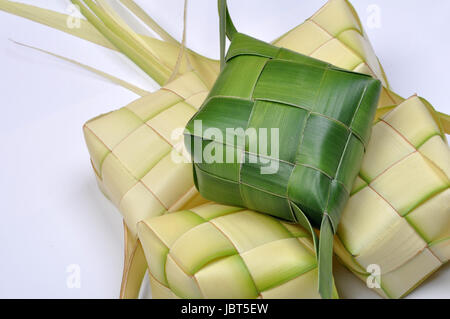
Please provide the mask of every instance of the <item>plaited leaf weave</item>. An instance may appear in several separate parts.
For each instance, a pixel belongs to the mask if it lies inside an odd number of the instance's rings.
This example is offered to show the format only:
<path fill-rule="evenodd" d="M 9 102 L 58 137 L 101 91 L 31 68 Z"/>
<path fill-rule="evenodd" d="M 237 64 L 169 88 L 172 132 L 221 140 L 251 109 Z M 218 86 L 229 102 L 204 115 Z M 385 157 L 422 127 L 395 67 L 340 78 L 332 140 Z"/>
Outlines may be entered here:
<path fill-rule="evenodd" d="M 144 220 L 139 225 L 139 233 L 149 267 L 153 298 L 321 298 L 317 291 L 317 261 L 311 239 L 307 231 L 297 225 L 287 223 L 263 214 L 248 210 L 215 204 L 206 204 L 195 208 Z M 338 297 L 335 288 L 332 297 Z"/>
<path fill-rule="evenodd" d="M 399 104 L 403 99 L 389 90 L 389 84 L 384 71 L 363 28 L 363 26 L 357 13 L 349 1 L 345 0 L 330 0 L 318 11 L 303 23 L 288 32 L 273 42 L 276 46 L 283 47 L 294 51 L 332 64 L 341 68 L 371 75 L 381 81 L 383 86 L 379 102 L 379 108 L 382 108 Z"/>
<path fill-rule="evenodd" d="M 439 172 L 444 171 L 448 181 L 449 152 L 444 137 L 439 140 L 439 126 L 450 132 L 450 116 L 437 113 L 422 99 L 414 97 L 398 107 L 402 112 L 392 113 L 387 125 L 376 124 L 364 163 L 353 189 L 336 239 L 335 248 L 344 263 L 363 279 L 368 277 L 366 265 L 380 265 L 382 271 L 381 288 L 377 290 L 384 297 L 404 296 L 448 260 L 450 254 L 449 229 L 449 211 L 448 184 Z M 147 178 L 146 184 L 140 179 L 143 186 L 139 192 L 135 192 L 136 185 L 127 181 L 126 176 L 134 176 L 130 163 L 123 154 L 103 178 L 103 163 L 109 154 L 105 153 L 105 147 L 115 154 L 114 139 L 129 127 L 131 132 L 136 124 L 122 109 L 98 117 L 85 127 L 87 141 L 100 186 L 120 208 L 132 230 L 125 226 L 127 247 L 136 242 L 136 222 L 144 218 L 196 204 L 202 201 L 196 192 L 178 193 L 178 187 L 188 189 L 187 184 L 179 183 L 172 176 L 167 183 L 152 183 L 152 179 L 163 180 L 162 169 L 155 169 L 166 157 L 150 164 L 155 170 L 154 176 Z M 372 75 L 380 80 L 383 85 L 376 117 L 386 113 L 404 100 L 390 91 L 385 74 L 366 37 L 358 17 L 350 3 L 345 0 L 330 0 L 315 14 L 302 24 L 276 40 L 274 44 L 327 62 L 342 68 Z M 82 28 L 72 29 L 66 25 L 66 15 L 30 5 L 5 1 L 0 4 L 1 10 L 41 23 L 111 49 L 128 54 L 108 41 L 107 33 L 96 27 L 96 22 L 103 27 L 109 13 L 114 14 L 104 1 L 89 1 L 88 7 L 97 7 L 81 21 Z M 201 83 L 202 94 L 196 95 L 197 103 L 189 103 L 197 109 L 206 95 L 218 73 L 219 62 L 207 59 L 187 50 L 191 63 L 182 59 L 179 70 L 180 75 L 193 67 L 196 71 L 194 77 L 187 76 L 184 80 Z M 175 41 L 171 43 L 145 36 L 131 33 L 132 37 L 162 63 L 153 65 L 164 74 L 163 78 L 159 78 L 159 83 L 165 83 L 177 61 L 179 47 Z M 172 104 L 171 93 L 182 90 L 183 83 L 178 83 L 175 87 L 165 88 L 132 104 L 134 110 L 141 109 L 149 113 L 158 112 L 167 95 L 168 108 Z M 123 142 L 129 145 L 131 153 L 142 146 L 134 140 L 125 138 Z M 116 25 L 110 30 L 118 34 L 122 31 L 132 31 L 124 24 Z M 136 90 L 119 79 L 118 83 L 142 96 L 148 93 L 140 89 Z M 173 199 L 174 205 L 160 204 L 170 197 L 173 188 L 179 200 Z M 160 119 L 178 121 L 178 117 L 167 116 Z M 133 267 L 127 277 L 138 277 Z M 128 192 L 135 194 L 126 201 L 116 197 L 128 197 Z M 95 16 L 99 9 L 103 12 L 103 17 Z M 166 174 L 176 168 L 168 165 Z M 156 78 L 157 74 L 149 72 L 150 77 Z M 85 3 L 75 1 L 84 9 Z M 401 143 L 408 142 L 413 149 Z M 111 27 L 111 19 L 105 25 Z M 189 180 L 192 189 L 193 179 Z M 399 134 L 392 134 L 392 129 Z"/>
<path fill-rule="evenodd" d="M 357 180 L 353 186 L 352 194 L 345 209 L 337 232 L 336 253 L 350 269 L 364 279 L 368 276 L 367 267 L 372 264 L 379 265 L 381 272 L 379 293 L 385 297 L 398 298 L 403 296 L 450 259 L 450 151 L 445 137 L 425 100 L 414 95 L 386 115 L 374 125 L 369 145 Z"/>
<path fill-rule="evenodd" d="M 227 34 L 231 41 L 221 72 L 205 102 L 186 127 L 186 145 L 194 159 L 194 180 L 199 191 L 206 199 L 229 205 L 245 207 L 291 221 L 298 222 L 311 230 L 310 223 L 321 230 L 320 244 L 316 243 L 319 259 L 319 289 L 323 297 L 331 297 L 331 272 L 332 234 L 336 231 L 342 209 L 347 200 L 367 144 L 380 93 L 381 82 L 369 76 L 340 69 L 326 63 L 283 48 L 279 48 L 237 32 L 229 18 L 225 1 L 219 1 L 223 21 L 227 20 L 226 29 L 222 26 L 221 35 Z M 275 139 L 271 136 L 264 142 L 271 152 L 277 149 L 276 155 L 261 150 L 260 134 L 234 133 L 230 130 L 262 129 L 278 130 Z M 261 157 L 277 168 L 272 173 L 263 174 Z M 206 150 L 214 149 L 214 155 L 205 155 Z M 207 130 L 218 130 L 220 134 L 209 134 Z"/>
<path fill-rule="evenodd" d="M 104 173 L 102 166 L 107 157 L 114 155 L 109 154 L 116 144 L 115 140 L 122 140 L 127 133 L 135 129 L 136 123 L 128 120 L 128 108 L 139 109 L 142 114 L 155 114 L 160 110 L 173 105 L 179 98 L 198 109 L 207 95 L 209 89 L 197 75 L 192 74 L 178 80 L 171 85 L 136 101 L 126 107 L 98 117 L 88 122 L 84 128 L 86 140 L 96 176 L 100 187 L 119 209 L 124 216 L 128 226 L 136 233 L 135 223 L 147 217 L 161 214 L 166 211 L 154 194 L 146 187 L 136 186 L 137 178 L 130 173 L 125 162 L 118 159 Z M 310 18 L 275 41 L 274 44 L 323 60 L 339 67 L 376 76 L 387 87 L 387 80 L 367 38 L 357 15 L 350 3 L 345 0 L 331 0 Z M 166 179 L 166 183 L 160 185 L 158 196 L 165 193 L 171 194 L 173 190 L 185 184 L 184 190 L 193 190 L 186 200 L 182 191 L 177 205 L 170 206 L 171 211 L 196 206 L 201 200 L 196 194 L 191 174 L 192 168 L 184 169 L 180 177 L 170 174 L 172 169 L 154 177 L 158 182 Z M 385 283 L 390 282 L 389 287 L 401 286 L 403 282 L 408 282 L 408 291 L 416 287 L 423 280 L 410 274 L 409 269 L 424 260 L 426 265 L 427 259 L 418 254 L 402 267 L 390 272 L 388 277 L 383 278 Z M 350 252 L 336 241 L 335 248 L 344 264 L 365 280 L 367 271 L 355 263 Z M 379 102 L 380 114 L 404 100 L 383 87 Z M 426 220 L 418 220 L 416 225 L 446 225 L 445 214 Z M 444 251 L 440 261 L 447 261 L 449 255 L 448 248 L 449 240 L 434 241 L 434 250 L 441 246 Z M 401 185 L 410 176 L 409 171 L 397 177 L 393 185 Z M 435 264 L 422 271 L 425 278 L 441 265 Z M 192 114 L 190 108 L 178 110 L 183 111 L 186 123 Z M 367 241 L 367 246 L 375 246 L 378 241 L 375 237 Z M 164 119 L 168 126 L 176 126 L 169 117 Z M 378 152 L 371 152 L 371 154 L 385 154 L 388 149 Z M 392 139 L 390 135 L 382 140 L 387 143 Z M 386 298 L 387 296 L 381 289 L 376 291 Z M 131 143 L 130 151 L 139 146 Z M 185 185 L 186 175 L 189 180 L 190 186 Z M 343 219 L 342 223 L 351 222 L 350 218 Z M 374 255 L 372 260 L 376 263 L 379 256 Z M 363 197 L 361 198 L 360 207 L 365 205 Z M 396 239 L 392 238 L 385 241 L 394 243 Z M 389 296 L 401 295 L 391 291 Z M 444 202 L 440 208 L 444 209 L 447 207 Z M 373 216 L 379 210 L 374 208 Z M 355 186 L 360 182 L 358 177 Z M 97 121 L 102 125 L 94 125 Z M 360 240 L 357 235 L 354 240 Z M 358 210 L 365 211 L 366 207 Z M 188 198 L 194 198 L 191 202 Z M 173 203 L 178 202 L 174 198 Z"/>

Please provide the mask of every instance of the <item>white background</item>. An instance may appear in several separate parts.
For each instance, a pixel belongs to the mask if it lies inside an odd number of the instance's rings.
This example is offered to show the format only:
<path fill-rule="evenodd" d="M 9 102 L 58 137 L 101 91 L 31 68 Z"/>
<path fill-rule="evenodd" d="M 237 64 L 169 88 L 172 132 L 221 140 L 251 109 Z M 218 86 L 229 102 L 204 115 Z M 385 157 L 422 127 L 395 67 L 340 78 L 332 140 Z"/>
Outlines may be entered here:
<path fill-rule="evenodd" d="M 81 130 L 83 123 L 94 116 L 119 108 L 136 99 L 136 95 L 95 75 L 52 57 L 14 44 L 8 38 L 43 48 L 78 60 L 106 71 L 149 90 L 155 90 L 157 86 L 121 55 L 58 31 L 0 11 L 0 103 L 1 107 L 0 144 L 1 149 L 0 168 L 1 219 L 0 224 L 0 297 L 51 298 L 114 298 L 118 296 L 122 266 L 122 222 L 118 212 L 97 189 Z M 450 0 L 370 0 L 354 0 L 354 4 L 386 72 L 394 91 L 405 97 L 416 93 L 428 99 L 438 110 L 449 113 L 450 67 L 448 61 L 450 54 L 449 30 L 450 24 Z M 326 1 L 308 0 L 282 0 L 272 1 L 250 0 L 229 0 L 230 10 L 238 30 L 264 40 L 270 41 L 297 25 L 316 11 Z M 188 47 L 213 58 L 218 58 L 218 27 L 216 1 L 206 0 L 191 0 L 188 13 Z M 183 0 L 142 0 L 137 2 L 177 39 L 181 37 Z M 448 264 L 411 294 L 410 298 L 450 298 L 450 269 Z M 342 267 L 337 266 L 336 277 L 341 297 L 369 298 L 378 296 Z M 81 288 L 69 289 L 66 284 L 67 267 L 72 264 L 79 265 L 81 270 Z M 67 13 L 69 0 L 21 1 Z M 377 4 L 381 11 L 381 27 L 367 28 L 368 8 L 370 4 Z"/>

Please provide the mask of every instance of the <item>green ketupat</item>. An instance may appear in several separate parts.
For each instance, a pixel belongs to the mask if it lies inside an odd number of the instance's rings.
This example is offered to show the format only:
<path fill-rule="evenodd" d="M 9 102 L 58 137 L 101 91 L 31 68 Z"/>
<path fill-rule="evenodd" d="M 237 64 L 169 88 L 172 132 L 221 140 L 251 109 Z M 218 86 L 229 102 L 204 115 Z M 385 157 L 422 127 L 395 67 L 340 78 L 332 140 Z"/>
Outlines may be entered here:
<path fill-rule="evenodd" d="M 312 241 L 308 233 L 298 225 L 286 223 L 272 217 L 249 210 L 209 203 L 195 208 L 144 220 L 139 223 L 139 235 L 148 263 L 153 298 L 317 298 L 321 298 L 317 291 L 317 262 Z M 334 288 L 332 297 L 337 298 L 337 293 Z"/>

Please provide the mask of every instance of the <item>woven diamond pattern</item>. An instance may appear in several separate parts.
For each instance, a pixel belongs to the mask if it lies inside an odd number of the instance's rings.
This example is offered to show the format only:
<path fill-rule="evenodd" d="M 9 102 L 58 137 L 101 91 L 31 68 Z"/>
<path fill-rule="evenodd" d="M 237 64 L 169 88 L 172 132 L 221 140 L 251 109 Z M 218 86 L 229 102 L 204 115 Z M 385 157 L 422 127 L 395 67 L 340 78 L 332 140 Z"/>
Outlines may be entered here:
<path fill-rule="evenodd" d="M 356 12 L 350 2 L 346 0 L 330 0 L 319 10 L 302 24 L 290 31 L 274 42 L 277 46 L 284 47 L 299 53 L 310 56 L 317 59 L 325 61 L 341 68 L 371 75 L 381 81 L 383 86 L 379 102 L 379 107 L 391 106 L 399 104 L 403 99 L 398 96 L 389 90 L 389 85 L 386 76 L 382 67 L 376 56 L 371 44 L 366 35 L 361 22 Z"/>
<path fill-rule="evenodd" d="M 170 136 L 174 129 L 184 127 L 189 119 L 198 109 L 208 92 L 206 87 L 193 71 L 181 77 L 165 87 L 120 109 L 88 121 L 83 128 L 86 140 L 91 156 L 92 165 L 101 188 L 104 192 L 122 212 L 130 230 L 136 233 L 136 223 L 147 217 L 159 215 L 167 211 L 175 211 L 184 207 L 195 206 L 205 202 L 198 194 L 193 184 L 191 163 L 178 163 L 172 160 L 171 153 L 177 142 Z"/>
<path fill-rule="evenodd" d="M 187 148 L 194 154 L 195 180 L 199 191 L 205 198 L 226 204 L 246 207 L 292 221 L 298 221 L 291 206 L 293 202 L 319 227 L 324 211 L 331 217 L 333 224 L 337 225 L 342 207 L 347 199 L 369 138 L 371 123 L 375 112 L 380 90 L 380 82 L 368 76 L 342 70 L 323 62 L 280 48 L 275 47 L 242 34 L 237 34 L 233 39 L 227 55 L 227 63 L 202 107 L 187 125 Z M 217 128 L 227 137 L 227 129 L 268 128 L 279 128 L 279 159 L 250 149 L 250 143 L 242 143 L 234 146 L 242 163 L 219 164 L 196 158 L 194 150 L 196 143 L 202 143 L 204 148 L 212 140 L 223 145 L 229 144 L 214 137 L 206 137 L 207 128 Z M 275 174 L 260 175 L 257 168 L 261 163 L 252 163 L 252 158 L 261 155 L 276 163 L 280 170 Z M 203 135 L 198 135 L 195 126 L 196 121 L 202 121 Z M 234 85 L 235 78 L 245 78 L 244 85 Z"/>
<path fill-rule="evenodd" d="M 153 298 L 319 298 L 317 291 L 317 263 L 312 242 L 307 232 L 297 225 L 286 223 L 263 214 L 237 208 L 215 204 L 207 204 L 196 208 L 145 220 L 139 224 L 139 234 L 149 266 Z"/>

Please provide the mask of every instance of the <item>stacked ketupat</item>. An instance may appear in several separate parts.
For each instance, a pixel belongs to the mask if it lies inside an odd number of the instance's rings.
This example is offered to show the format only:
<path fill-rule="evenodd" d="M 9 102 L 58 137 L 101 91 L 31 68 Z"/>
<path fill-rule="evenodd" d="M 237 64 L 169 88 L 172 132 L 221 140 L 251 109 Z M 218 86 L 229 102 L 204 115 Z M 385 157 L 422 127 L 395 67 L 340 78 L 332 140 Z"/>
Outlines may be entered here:
<path fill-rule="evenodd" d="M 185 143 L 194 161 L 194 182 L 201 195 L 207 199 L 223 204 L 245 207 L 280 218 L 301 224 L 315 236 L 312 226 L 320 230 L 319 242 L 313 238 L 319 260 L 319 292 L 325 298 L 332 298 L 332 255 L 333 235 L 337 230 L 342 210 L 348 199 L 352 185 L 356 178 L 369 137 L 381 89 L 381 82 L 367 75 L 338 68 L 322 61 L 282 48 L 277 47 L 238 32 L 231 21 L 225 0 L 218 0 L 221 25 L 221 71 L 205 102 L 186 126 Z M 225 33 L 232 42 L 225 57 Z"/>
<path fill-rule="evenodd" d="M 146 268 L 137 234 L 137 223 L 143 219 L 186 208 L 190 208 L 205 202 L 199 195 L 194 186 L 192 175 L 192 166 L 189 162 L 177 161 L 172 159 L 182 156 L 183 150 L 176 146 L 180 137 L 182 147 L 182 130 L 178 137 L 172 133 L 178 128 L 182 129 L 191 116 L 195 113 L 208 93 L 206 86 L 195 72 L 188 72 L 159 90 L 135 101 L 120 109 L 100 116 L 89 121 L 82 127 L 91 157 L 91 162 L 100 188 L 107 197 L 118 207 L 124 218 L 125 226 L 125 252 L 124 271 L 121 292 L 121 297 L 134 298 L 138 296 L 139 287 Z"/>
<path fill-rule="evenodd" d="M 376 290 L 382 297 L 399 298 L 411 291 L 449 259 L 450 248 L 449 149 L 439 116 L 425 100 L 415 96 L 402 103 L 402 99 L 385 89 L 379 104 L 378 117 L 390 110 L 389 103 L 399 105 L 384 121 L 375 124 L 359 177 L 354 185 L 349 202 L 343 213 L 335 246 L 337 254 L 347 267 L 364 279 L 368 277 L 367 265 L 376 264 L 381 268 L 381 288 Z M 285 36 L 286 41 L 291 36 L 302 36 L 310 41 L 298 41 L 298 51 L 328 61 L 332 52 L 337 60 L 332 62 L 338 66 L 374 75 L 387 85 L 384 73 L 375 56 L 354 10 L 348 1 L 336 0 L 329 2 L 304 24 Z M 307 47 L 317 39 L 328 39 L 317 46 Z M 368 63 L 362 63 L 359 57 L 363 57 Z"/>
<path fill-rule="evenodd" d="M 352 194 L 343 213 L 336 240 L 336 253 L 347 267 L 363 279 L 368 276 L 367 269 L 368 265 L 376 265 L 380 272 L 378 293 L 385 297 L 394 298 L 402 297 L 413 289 L 432 273 L 449 260 L 450 254 L 450 151 L 444 134 L 426 101 L 414 95 L 388 113 L 374 125 L 370 142 L 357 180 L 353 186 Z"/>
<path fill-rule="evenodd" d="M 364 33 L 359 20 L 351 5 L 346 0 L 331 0 L 320 10 L 303 24 L 295 28 L 274 42 L 275 44 L 309 55 L 322 59 L 337 66 L 374 75 L 386 86 L 387 80 L 377 59 Z M 116 204 L 120 199 L 114 198 L 111 192 L 105 189 L 115 189 L 114 194 L 120 194 L 128 192 L 134 184 L 122 182 L 123 178 L 128 181 L 133 178 L 122 177 L 127 175 L 124 165 L 117 165 L 110 172 L 111 178 L 103 178 L 103 172 L 99 168 L 108 151 L 95 134 L 96 129 L 92 132 L 87 132 L 85 127 L 86 139 L 100 186 Z M 162 212 L 158 210 L 154 211 L 144 207 L 156 207 L 158 202 L 150 192 L 142 191 L 138 199 L 133 199 L 140 205 L 131 205 L 127 208 L 119 204 L 120 209 L 130 222 L 131 227 L 137 221 Z M 112 116 L 113 113 L 126 113 L 122 109 L 94 119 L 89 122 L 103 121 L 105 130 L 109 130 L 108 134 L 115 135 L 118 127 L 127 126 L 128 119 Z M 142 108 L 152 113 L 154 106 L 157 110 L 161 95 L 167 95 L 169 100 L 173 98 L 170 91 L 163 89 L 133 103 L 140 104 Z M 390 108 L 389 107 L 400 103 L 402 99 L 388 90 L 384 88 L 382 92 L 379 104 L 380 115 Z M 340 247 L 338 254 L 347 266 L 364 277 L 368 275 L 367 271 L 356 266 L 351 258 L 351 253 L 335 242 L 335 247 Z M 409 285 L 412 289 L 422 281 L 409 273 L 409 269 L 405 268 L 403 277 L 399 274 L 401 269 L 391 274 L 393 285 L 401 286 L 404 277 L 412 278 Z M 434 226 L 445 225 L 446 219 L 431 218 L 426 221 Z M 199 81 L 193 77 L 188 76 L 189 81 L 183 81 L 181 77 L 177 85 L 181 86 Z M 176 179 L 173 184 L 167 181 L 165 193 L 170 193 L 170 188 L 178 184 L 180 180 Z M 398 177 L 394 184 L 407 179 L 409 173 Z M 437 241 L 435 247 L 448 245 L 448 240 L 442 240 L 440 246 Z M 348 219 L 346 211 L 340 225 L 345 225 Z M 433 266 L 429 271 L 425 271 L 424 277 L 438 268 Z M 448 259 L 449 253 L 444 253 L 443 263 Z M 443 212 L 448 211 L 448 205 L 441 206 Z M 200 83 L 198 91 L 206 90 Z M 203 101 L 199 99 L 195 107 L 200 106 Z M 197 94 L 206 97 L 208 91 Z M 377 243 L 379 239 L 373 238 L 373 246 Z M 394 295 L 391 291 L 391 297 L 398 297 L 403 294 Z M 394 283 L 395 278 L 399 278 L 399 284 Z M 185 118 L 187 123 L 190 114 L 186 114 Z M 378 292 L 387 297 L 385 293 Z M 332 15 L 332 20 L 327 18 Z M 337 229 L 339 234 L 342 229 Z M 114 118 L 120 120 L 115 122 Z M 198 200 L 194 200 L 193 205 Z"/>
<path fill-rule="evenodd" d="M 145 220 L 139 223 L 139 234 L 148 263 L 153 298 L 319 298 L 317 276 L 317 262 L 312 241 L 307 231 L 294 224 L 290 224 L 266 215 L 239 208 L 210 203 L 191 209 Z M 332 296 L 337 299 L 337 293 L 334 287 Z"/>
<path fill-rule="evenodd" d="M 134 207 L 125 207 L 121 202 L 121 197 L 130 191 L 140 177 L 133 177 L 127 169 L 127 165 L 119 159 L 108 170 L 108 174 L 104 178 L 102 164 L 108 156 L 112 158 L 111 151 L 120 141 L 150 118 L 159 114 L 163 115 L 173 107 L 172 113 L 176 110 L 174 121 L 179 123 L 170 123 L 172 117 L 168 118 L 166 123 L 168 127 L 183 127 L 194 113 L 201 105 L 209 92 L 210 87 L 194 70 L 181 77 L 159 90 L 135 101 L 129 105 L 116 111 L 101 115 L 87 122 L 83 128 L 93 167 L 100 187 L 108 198 L 116 205 L 130 223 L 126 223 L 132 228 L 143 217 L 149 217 L 143 211 L 152 211 L 151 215 L 159 214 L 163 211 L 150 191 L 142 193 Z M 343 68 L 369 74 L 374 75 L 386 86 L 387 81 L 383 71 L 368 41 L 363 32 L 358 19 L 349 3 L 344 0 L 332 0 L 305 22 L 274 41 L 275 45 L 296 51 L 314 57 Z M 379 109 L 398 104 L 402 99 L 383 87 L 379 104 Z M 191 184 L 184 189 L 188 194 L 188 199 L 181 199 L 181 206 L 190 199 L 188 189 L 192 189 L 192 197 L 196 193 L 192 180 Z M 167 181 L 165 185 L 171 187 L 178 184 Z M 137 187 L 130 193 L 138 193 Z M 326 17 L 331 15 L 335 18 L 330 20 Z M 182 165 L 186 172 L 188 165 Z M 175 144 L 177 140 L 173 140 L 169 143 Z M 138 152 L 131 147 L 132 152 Z M 176 205 L 173 209 L 180 209 Z M 338 23 L 334 25 L 330 21 Z M 109 158 L 107 162 L 113 161 Z"/>

